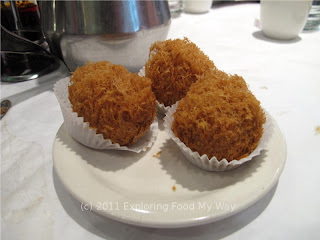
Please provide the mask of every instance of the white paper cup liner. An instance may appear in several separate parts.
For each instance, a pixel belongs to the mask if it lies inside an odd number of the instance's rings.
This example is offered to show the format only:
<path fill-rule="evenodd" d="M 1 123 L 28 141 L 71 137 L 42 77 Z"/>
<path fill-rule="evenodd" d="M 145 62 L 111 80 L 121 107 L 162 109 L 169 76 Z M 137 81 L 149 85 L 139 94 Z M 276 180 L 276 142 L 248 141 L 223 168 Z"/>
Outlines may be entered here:
<path fill-rule="evenodd" d="M 183 143 L 179 138 L 175 136 L 171 129 L 172 123 L 174 119 L 173 115 L 178 107 L 178 102 L 168 110 L 164 119 L 164 123 L 165 129 L 173 140 L 177 143 L 185 157 L 192 163 L 197 166 L 203 169 L 210 171 L 224 171 L 233 169 L 238 167 L 242 164 L 250 160 L 254 157 L 260 154 L 260 152 L 264 149 L 271 138 L 273 131 L 273 126 L 272 119 L 270 115 L 267 111 L 264 111 L 266 116 L 266 121 L 263 127 L 264 131 L 258 145 L 254 151 L 248 156 L 239 160 L 233 160 L 229 162 L 225 159 L 218 161 L 216 157 L 213 157 L 209 159 L 207 155 L 205 154 L 201 156 L 198 152 L 194 152 Z"/>
<path fill-rule="evenodd" d="M 162 103 L 160 103 L 157 101 L 156 100 L 156 104 L 158 112 L 162 114 L 163 115 L 165 115 L 168 110 L 171 106 L 166 106 Z M 144 67 L 141 69 L 140 70 L 138 74 L 140 77 L 144 77 L 145 75 L 145 67 Z"/>
<path fill-rule="evenodd" d="M 68 87 L 70 85 L 70 81 L 69 76 L 58 81 L 54 86 L 54 92 L 57 98 L 61 108 L 65 124 L 66 129 L 72 137 L 81 143 L 91 148 L 98 149 L 106 149 L 123 150 L 130 151 L 138 153 L 142 151 L 146 151 L 155 141 L 157 136 L 158 130 L 158 124 L 156 116 L 149 129 L 135 144 L 127 146 L 121 146 L 117 143 L 112 143 L 111 139 L 104 139 L 102 134 L 97 134 L 95 129 L 89 127 L 89 123 L 84 121 L 83 117 L 78 117 L 78 114 L 72 110 L 72 107 L 68 97 L 69 94 Z"/>

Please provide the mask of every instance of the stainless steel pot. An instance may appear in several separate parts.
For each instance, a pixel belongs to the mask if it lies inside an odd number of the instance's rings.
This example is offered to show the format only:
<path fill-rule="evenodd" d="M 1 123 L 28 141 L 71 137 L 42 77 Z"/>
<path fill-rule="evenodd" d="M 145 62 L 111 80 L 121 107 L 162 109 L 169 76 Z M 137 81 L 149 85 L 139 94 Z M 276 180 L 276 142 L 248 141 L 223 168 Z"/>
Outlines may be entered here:
<path fill-rule="evenodd" d="M 88 61 L 100 61 L 107 60 L 117 64 L 123 65 L 130 71 L 135 72 L 139 70 L 145 63 L 148 57 L 149 47 L 153 42 L 166 39 L 171 21 L 169 9 L 167 1 L 140 1 L 133 0 L 129 1 L 39 1 L 42 28 L 51 50 L 55 55 L 64 60 L 71 72 Z"/>

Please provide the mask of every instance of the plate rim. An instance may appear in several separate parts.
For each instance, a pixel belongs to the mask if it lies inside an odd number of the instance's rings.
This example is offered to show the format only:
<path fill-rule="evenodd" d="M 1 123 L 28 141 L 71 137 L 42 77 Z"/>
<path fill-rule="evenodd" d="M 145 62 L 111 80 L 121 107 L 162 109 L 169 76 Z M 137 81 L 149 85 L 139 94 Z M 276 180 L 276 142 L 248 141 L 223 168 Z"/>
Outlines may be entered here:
<path fill-rule="evenodd" d="M 126 216 L 126 214 L 120 214 L 124 211 L 117 211 L 99 210 L 95 209 L 95 207 L 91 205 L 91 210 L 101 215 L 120 222 L 137 226 L 155 228 L 177 228 L 186 227 L 197 226 L 218 221 L 234 215 L 241 212 L 246 209 L 250 207 L 260 200 L 275 186 L 279 179 L 284 169 L 287 158 L 287 146 L 286 141 L 275 119 L 271 116 L 274 126 L 273 132 L 277 130 L 284 148 L 283 151 L 283 157 L 282 164 L 280 164 L 277 172 L 273 176 L 270 182 L 267 187 L 264 191 L 247 200 L 236 208 L 232 212 L 228 211 L 222 211 L 217 214 L 211 215 L 207 215 L 203 217 L 197 218 L 179 219 L 179 222 L 175 219 L 172 220 L 168 219 L 166 221 L 162 220 L 152 219 L 152 221 L 146 221 L 143 219 L 139 219 Z M 57 138 L 59 131 L 66 131 L 63 133 L 68 134 L 66 130 L 63 122 L 54 139 L 52 155 L 53 161 L 53 168 L 61 183 L 72 196 L 81 203 L 88 203 L 88 201 L 75 193 L 68 185 L 57 168 L 56 163 L 57 160 L 55 156 L 57 151 L 56 146 Z M 271 141 L 274 136 L 274 132 L 270 140 Z M 85 148 L 87 146 L 81 145 Z"/>

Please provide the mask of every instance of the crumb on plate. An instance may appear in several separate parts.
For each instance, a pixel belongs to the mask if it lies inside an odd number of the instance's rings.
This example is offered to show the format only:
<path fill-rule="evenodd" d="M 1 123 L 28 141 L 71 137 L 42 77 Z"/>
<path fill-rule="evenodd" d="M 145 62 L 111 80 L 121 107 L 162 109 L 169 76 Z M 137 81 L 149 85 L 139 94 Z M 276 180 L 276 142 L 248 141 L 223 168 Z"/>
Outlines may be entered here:
<path fill-rule="evenodd" d="M 153 157 L 158 158 L 160 156 L 161 152 L 160 150 L 157 154 L 153 155 Z"/>

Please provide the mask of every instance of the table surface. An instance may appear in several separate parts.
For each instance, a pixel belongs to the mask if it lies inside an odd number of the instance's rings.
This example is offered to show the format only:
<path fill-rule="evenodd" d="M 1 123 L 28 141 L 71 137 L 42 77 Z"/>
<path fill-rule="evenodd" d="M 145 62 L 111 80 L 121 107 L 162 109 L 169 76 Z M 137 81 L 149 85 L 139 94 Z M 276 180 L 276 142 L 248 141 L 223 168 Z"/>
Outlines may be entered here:
<path fill-rule="evenodd" d="M 1 83 L 1 99 L 10 99 L 14 105 L 1 121 L 1 215 L 2 239 L 118 239 L 257 239 L 320 239 L 320 194 L 316 187 L 320 181 L 320 134 L 318 129 L 320 125 L 320 31 L 308 33 L 301 33 L 299 38 L 291 41 L 279 41 L 265 38 L 257 26 L 260 8 L 258 3 L 216 5 L 206 14 L 183 14 L 173 19 L 168 38 L 187 37 L 201 48 L 214 62 L 218 68 L 227 72 L 243 76 L 252 91 L 278 123 L 287 143 L 287 162 L 278 184 L 263 198 L 251 207 L 231 217 L 217 222 L 195 227 L 176 229 L 155 229 L 132 226 L 114 221 L 94 213 L 81 211 L 79 203 L 65 189 L 53 170 L 52 155 L 52 148 L 56 133 L 63 122 L 63 118 L 57 101 L 53 92 L 53 83 L 69 74 L 63 66 L 54 72 L 35 80 L 18 83 Z"/>

